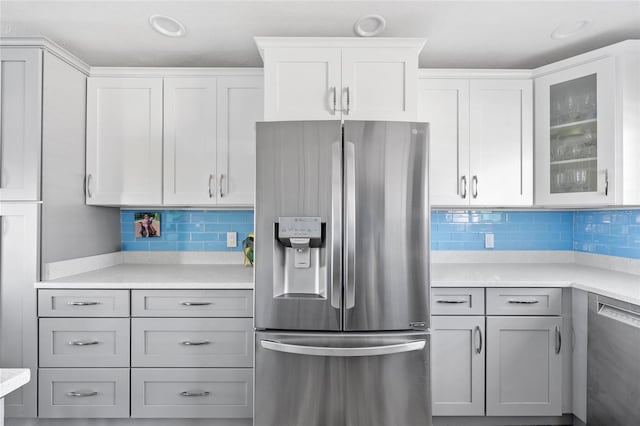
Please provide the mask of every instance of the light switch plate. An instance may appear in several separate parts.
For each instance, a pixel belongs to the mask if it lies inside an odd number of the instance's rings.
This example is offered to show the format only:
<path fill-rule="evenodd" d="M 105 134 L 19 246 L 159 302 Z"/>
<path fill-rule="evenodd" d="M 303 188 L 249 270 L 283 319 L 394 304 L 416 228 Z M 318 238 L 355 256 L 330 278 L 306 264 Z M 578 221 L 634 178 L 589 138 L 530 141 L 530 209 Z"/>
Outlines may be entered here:
<path fill-rule="evenodd" d="M 236 247 L 237 245 L 237 232 L 227 232 L 227 247 Z"/>
<path fill-rule="evenodd" d="M 494 248 L 494 234 L 492 233 L 486 233 L 485 236 L 485 248 Z"/>

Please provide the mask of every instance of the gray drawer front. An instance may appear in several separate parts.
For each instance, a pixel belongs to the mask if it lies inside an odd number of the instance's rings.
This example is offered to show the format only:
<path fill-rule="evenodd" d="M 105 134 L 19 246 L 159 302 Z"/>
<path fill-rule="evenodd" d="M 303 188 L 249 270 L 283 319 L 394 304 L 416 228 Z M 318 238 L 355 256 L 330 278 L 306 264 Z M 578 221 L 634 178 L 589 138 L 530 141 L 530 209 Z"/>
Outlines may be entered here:
<path fill-rule="evenodd" d="M 562 292 L 562 288 L 487 288 L 487 292 L 486 315 L 561 315 L 562 303 L 561 305 Z"/>
<path fill-rule="evenodd" d="M 431 315 L 484 315 L 485 311 L 485 305 L 484 288 L 432 288 L 431 293 Z"/>
<path fill-rule="evenodd" d="M 161 317 L 253 317 L 253 301 L 252 290 L 132 290 L 132 316 Z"/>
<path fill-rule="evenodd" d="M 253 396 L 252 369 L 167 369 L 131 369 L 131 416 L 141 418 L 251 418 L 253 414 Z"/>
<path fill-rule="evenodd" d="M 41 367 L 129 367 L 130 320 L 123 318 L 44 318 L 39 320 L 39 363 Z"/>
<path fill-rule="evenodd" d="M 137 367 L 251 367 L 253 359 L 252 338 L 252 318 L 133 318 L 132 323 L 132 366 Z"/>
<path fill-rule="evenodd" d="M 75 369 L 39 369 L 39 393 L 38 397 L 39 411 L 39 417 L 48 418 L 124 418 L 129 417 L 129 368 L 97 369 Z"/>
<path fill-rule="evenodd" d="M 129 317 L 129 290 L 38 290 L 38 315 L 41 317 Z"/>

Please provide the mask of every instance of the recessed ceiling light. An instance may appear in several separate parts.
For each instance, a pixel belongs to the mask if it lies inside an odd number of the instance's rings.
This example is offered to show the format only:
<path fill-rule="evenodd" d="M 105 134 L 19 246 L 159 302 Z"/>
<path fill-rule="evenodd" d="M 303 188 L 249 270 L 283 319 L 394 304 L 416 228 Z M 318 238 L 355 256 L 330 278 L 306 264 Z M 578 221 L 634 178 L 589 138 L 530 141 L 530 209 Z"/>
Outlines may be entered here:
<path fill-rule="evenodd" d="M 150 15 L 149 22 L 152 28 L 157 32 L 163 35 L 170 37 L 183 37 L 186 33 L 186 28 L 182 23 L 175 19 L 168 16 L 160 15 Z"/>
<path fill-rule="evenodd" d="M 365 37 L 371 37 L 375 36 L 379 34 L 384 30 L 386 26 L 386 22 L 383 16 L 377 15 L 366 15 L 359 18 L 356 22 L 354 26 L 354 31 L 358 36 Z"/>
<path fill-rule="evenodd" d="M 578 21 L 562 24 L 555 29 L 551 34 L 551 38 L 556 39 L 563 39 L 568 38 L 576 34 L 581 31 L 585 28 L 591 23 L 591 19 L 583 19 Z"/>

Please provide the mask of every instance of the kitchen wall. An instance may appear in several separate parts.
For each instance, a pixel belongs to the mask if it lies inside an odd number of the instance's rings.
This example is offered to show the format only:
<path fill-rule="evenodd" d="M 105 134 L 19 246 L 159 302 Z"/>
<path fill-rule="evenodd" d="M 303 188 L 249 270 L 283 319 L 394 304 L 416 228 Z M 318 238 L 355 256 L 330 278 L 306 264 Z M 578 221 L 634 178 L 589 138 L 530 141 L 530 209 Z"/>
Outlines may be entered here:
<path fill-rule="evenodd" d="M 432 250 L 571 250 L 640 259 L 640 209 L 627 210 L 542 211 L 432 210 Z M 121 230 L 122 250 L 181 251 L 229 251 L 241 250 L 241 242 L 253 228 L 253 210 L 161 210 L 161 235 L 157 238 L 141 238 L 134 235 L 134 210 L 121 210 Z M 226 235 L 228 231 L 237 231 L 238 247 L 226 248 Z M 485 236 L 488 232 L 494 234 L 495 248 L 484 249 Z"/>

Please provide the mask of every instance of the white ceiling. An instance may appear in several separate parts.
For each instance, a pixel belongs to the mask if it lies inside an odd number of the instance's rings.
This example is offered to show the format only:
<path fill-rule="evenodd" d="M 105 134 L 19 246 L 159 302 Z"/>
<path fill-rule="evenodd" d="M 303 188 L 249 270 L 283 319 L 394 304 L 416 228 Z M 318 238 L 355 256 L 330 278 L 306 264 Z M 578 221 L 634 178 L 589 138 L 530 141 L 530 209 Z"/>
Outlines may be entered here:
<path fill-rule="evenodd" d="M 384 15 L 388 28 L 380 35 L 387 37 L 427 37 L 428 41 L 420 56 L 420 68 L 532 68 L 629 38 L 640 38 L 640 0 L 629 1 L 551 0 L 484 1 L 480 0 L 348 1 L 307 0 L 299 1 L 201 0 L 197 1 L 119 0 L 82 0 L 62 1 L 0 0 L 0 35 L 43 35 L 62 45 L 92 66 L 238 66 L 259 67 L 263 65 L 253 40 L 253 36 L 353 36 L 353 24 L 359 16 L 372 13 Z M 164 14 L 179 19 L 187 28 L 187 37 L 178 39 L 169 38 L 151 31 L 147 18 L 153 14 Z M 558 26 L 582 19 L 591 19 L 591 23 L 586 29 L 573 37 L 555 41 L 549 35 Z"/>

